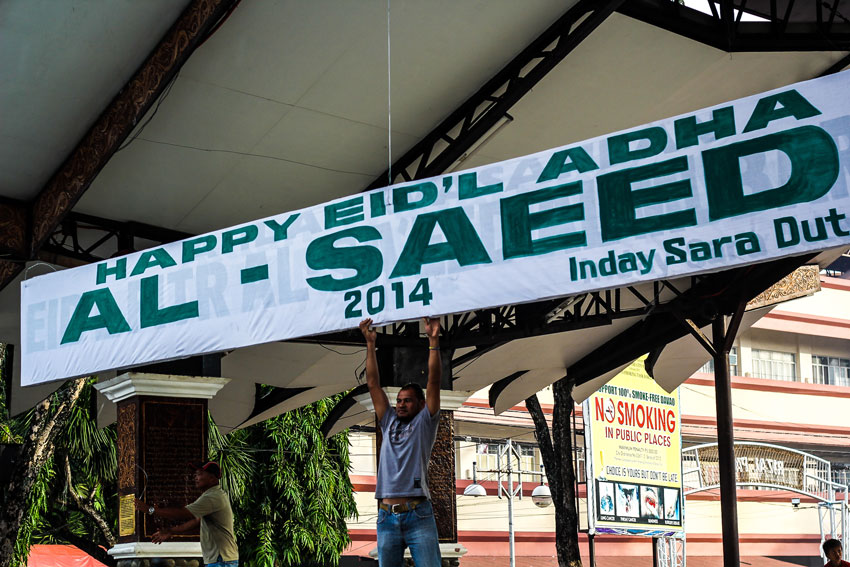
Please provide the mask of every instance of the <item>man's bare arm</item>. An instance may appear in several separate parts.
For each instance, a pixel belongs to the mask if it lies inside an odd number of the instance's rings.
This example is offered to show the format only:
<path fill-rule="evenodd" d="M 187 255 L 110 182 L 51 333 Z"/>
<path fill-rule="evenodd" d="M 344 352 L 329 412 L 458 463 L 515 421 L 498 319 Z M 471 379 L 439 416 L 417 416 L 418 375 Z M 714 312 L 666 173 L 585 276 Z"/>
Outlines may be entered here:
<path fill-rule="evenodd" d="M 439 339 L 440 331 L 440 322 L 438 318 L 424 319 L 426 332 L 429 342 L 428 375 L 428 379 L 426 391 L 426 404 L 431 415 L 435 415 L 440 408 L 440 392 L 442 373 L 442 366 L 440 352 L 440 343 Z"/>
<path fill-rule="evenodd" d="M 154 506 L 154 516 L 170 520 L 190 520 L 194 519 L 194 515 L 186 508 L 169 508 Z M 147 514 L 149 511 L 150 505 L 137 498 L 135 500 L 135 505 L 136 509 Z"/>
<path fill-rule="evenodd" d="M 193 518 L 193 519 L 174 527 L 166 528 L 161 528 L 151 536 L 151 541 L 154 543 L 161 543 L 165 541 L 175 534 L 184 533 L 194 530 L 200 525 L 200 518 Z"/>
<path fill-rule="evenodd" d="M 360 329 L 363 334 L 366 341 L 367 350 L 366 365 L 366 380 L 377 418 L 380 421 L 389 407 L 389 400 L 380 385 L 380 380 L 376 356 L 376 340 L 377 334 L 375 330 L 371 328 L 372 320 L 369 318 L 362 320 L 359 325 Z"/>

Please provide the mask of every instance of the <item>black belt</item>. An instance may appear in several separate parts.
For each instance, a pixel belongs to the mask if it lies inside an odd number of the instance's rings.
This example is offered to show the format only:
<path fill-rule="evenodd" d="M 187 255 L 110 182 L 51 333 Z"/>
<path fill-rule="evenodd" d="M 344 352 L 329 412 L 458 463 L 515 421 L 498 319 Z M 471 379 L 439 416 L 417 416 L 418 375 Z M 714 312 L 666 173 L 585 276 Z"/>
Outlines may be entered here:
<path fill-rule="evenodd" d="M 400 504 L 387 504 L 383 502 L 379 502 L 379 508 L 395 514 L 407 512 L 411 511 L 421 504 L 427 501 L 427 499 L 423 497 L 412 499 Z"/>

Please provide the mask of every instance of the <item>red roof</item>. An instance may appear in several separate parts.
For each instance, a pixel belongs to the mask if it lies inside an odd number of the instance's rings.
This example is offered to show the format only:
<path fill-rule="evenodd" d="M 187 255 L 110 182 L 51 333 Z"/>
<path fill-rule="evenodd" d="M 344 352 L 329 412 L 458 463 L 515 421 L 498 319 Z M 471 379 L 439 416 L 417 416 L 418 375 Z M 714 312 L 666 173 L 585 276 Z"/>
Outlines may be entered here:
<path fill-rule="evenodd" d="M 27 567 L 106 567 L 104 564 L 98 561 L 75 546 L 67 545 L 33 545 L 30 549 L 30 551 L 27 563 Z"/>
<path fill-rule="evenodd" d="M 630 557 L 598 556 L 596 560 L 596 567 L 652 567 L 652 557 Z M 462 558 L 461 563 L 464 567 L 508 567 L 510 558 L 505 556 L 494 557 L 473 556 Z M 741 565 L 749 567 L 799 567 L 800 563 L 792 563 L 768 557 L 753 557 L 741 557 Z M 558 567 L 557 558 L 548 556 L 535 557 L 527 556 L 517 556 L 515 563 L 516 567 Z M 719 556 L 688 556 L 687 561 L 688 567 L 723 567 L 723 558 Z M 582 557 L 583 566 L 589 567 L 590 563 L 587 557 Z"/>

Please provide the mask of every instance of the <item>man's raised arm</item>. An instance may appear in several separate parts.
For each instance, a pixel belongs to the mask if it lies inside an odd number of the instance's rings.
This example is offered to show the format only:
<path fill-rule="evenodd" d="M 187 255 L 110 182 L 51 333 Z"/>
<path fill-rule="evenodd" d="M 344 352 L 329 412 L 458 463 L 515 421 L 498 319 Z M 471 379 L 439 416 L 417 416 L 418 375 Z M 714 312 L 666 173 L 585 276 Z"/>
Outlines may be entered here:
<path fill-rule="evenodd" d="M 441 384 L 442 368 L 439 337 L 440 333 L 440 322 L 439 318 L 424 319 L 426 332 L 429 342 L 428 377 L 426 392 L 426 404 L 431 415 L 435 415 L 440 408 L 440 390 Z"/>
<path fill-rule="evenodd" d="M 389 407 L 389 401 L 383 389 L 381 388 L 376 356 L 376 340 L 377 334 L 375 330 L 371 328 L 372 322 L 371 318 L 367 318 L 360 322 L 359 327 L 365 338 L 367 347 L 366 368 L 366 380 L 377 418 L 380 421 Z"/>

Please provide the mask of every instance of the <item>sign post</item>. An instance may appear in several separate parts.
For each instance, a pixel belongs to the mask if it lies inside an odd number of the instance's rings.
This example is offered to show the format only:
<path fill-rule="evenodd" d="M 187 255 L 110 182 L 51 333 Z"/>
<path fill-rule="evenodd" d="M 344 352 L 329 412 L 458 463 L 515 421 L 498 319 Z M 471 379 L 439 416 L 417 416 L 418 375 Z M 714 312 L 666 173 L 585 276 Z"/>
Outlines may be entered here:
<path fill-rule="evenodd" d="M 680 412 L 678 390 L 672 394 L 665 393 L 644 370 L 644 357 L 636 361 L 584 402 L 585 438 L 587 446 L 588 516 L 590 534 L 622 534 L 639 535 L 655 538 L 684 538 L 684 496 L 682 488 Z"/>

